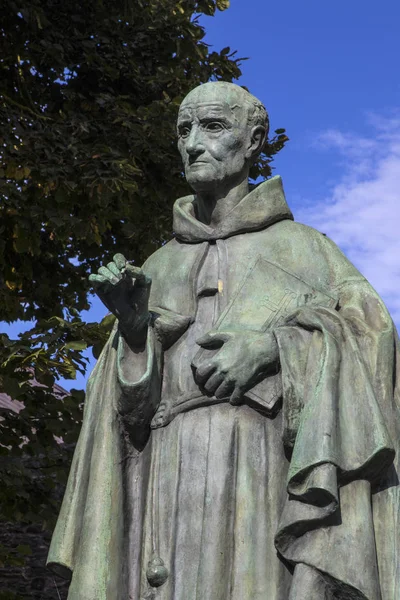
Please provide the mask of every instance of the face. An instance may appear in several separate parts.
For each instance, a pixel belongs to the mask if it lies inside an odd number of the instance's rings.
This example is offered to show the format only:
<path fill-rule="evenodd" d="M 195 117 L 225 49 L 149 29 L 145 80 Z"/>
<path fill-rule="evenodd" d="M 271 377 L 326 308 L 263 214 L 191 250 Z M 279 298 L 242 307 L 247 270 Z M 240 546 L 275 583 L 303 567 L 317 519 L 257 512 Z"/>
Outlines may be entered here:
<path fill-rule="evenodd" d="M 234 110 L 224 99 L 214 98 L 202 98 L 201 94 L 185 100 L 180 109 L 177 126 L 178 132 L 178 147 L 182 157 L 187 181 L 196 192 L 217 192 L 228 188 L 241 180 L 248 170 L 249 146 L 250 129 L 247 123 L 247 115 L 245 110 L 237 105 Z"/>

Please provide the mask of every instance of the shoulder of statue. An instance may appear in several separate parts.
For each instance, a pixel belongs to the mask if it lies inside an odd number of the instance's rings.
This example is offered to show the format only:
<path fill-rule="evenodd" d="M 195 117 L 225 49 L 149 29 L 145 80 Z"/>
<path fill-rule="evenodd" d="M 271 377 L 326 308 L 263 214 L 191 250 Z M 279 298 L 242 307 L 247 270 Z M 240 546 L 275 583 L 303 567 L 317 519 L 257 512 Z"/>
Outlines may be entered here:
<path fill-rule="evenodd" d="M 300 243 L 309 246 L 315 244 L 316 242 L 326 246 L 326 242 L 333 244 L 332 240 L 329 239 L 325 233 L 319 231 L 311 226 L 305 224 L 291 219 L 285 219 L 279 221 L 269 228 L 269 231 L 273 231 L 276 236 L 280 238 L 286 239 L 293 244 L 297 245 Z"/>
<path fill-rule="evenodd" d="M 168 263 L 168 258 L 172 255 L 170 254 L 178 251 L 178 243 L 174 237 L 165 243 L 148 257 L 142 266 L 142 268 L 146 273 L 153 269 L 158 265 Z"/>

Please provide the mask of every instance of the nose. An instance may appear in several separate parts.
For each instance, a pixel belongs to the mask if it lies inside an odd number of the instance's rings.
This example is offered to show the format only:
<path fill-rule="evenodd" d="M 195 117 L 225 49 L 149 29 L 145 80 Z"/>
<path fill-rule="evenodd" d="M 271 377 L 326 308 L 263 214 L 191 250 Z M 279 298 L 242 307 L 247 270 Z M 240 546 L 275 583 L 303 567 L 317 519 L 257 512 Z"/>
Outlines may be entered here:
<path fill-rule="evenodd" d="M 190 131 L 189 135 L 186 140 L 185 147 L 187 152 L 190 157 L 196 157 L 202 154 L 205 149 L 202 140 L 201 132 L 199 128 L 195 126 L 193 126 Z"/>

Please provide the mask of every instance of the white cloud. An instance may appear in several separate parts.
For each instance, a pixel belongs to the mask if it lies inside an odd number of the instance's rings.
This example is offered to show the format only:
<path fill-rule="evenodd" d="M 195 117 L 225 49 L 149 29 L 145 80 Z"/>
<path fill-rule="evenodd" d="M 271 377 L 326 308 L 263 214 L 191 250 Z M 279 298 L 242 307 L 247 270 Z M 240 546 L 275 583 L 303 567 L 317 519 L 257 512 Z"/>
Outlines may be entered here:
<path fill-rule="evenodd" d="M 385 301 L 396 323 L 400 326 L 400 116 L 385 118 L 373 115 L 368 118 L 373 131 L 371 137 L 363 137 L 353 133 L 345 133 L 332 129 L 319 136 L 316 146 L 321 150 L 334 152 L 342 167 L 342 175 L 327 197 L 311 205 L 307 205 L 296 217 L 324 232 L 336 242 L 357 267 L 368 279 Z"/>

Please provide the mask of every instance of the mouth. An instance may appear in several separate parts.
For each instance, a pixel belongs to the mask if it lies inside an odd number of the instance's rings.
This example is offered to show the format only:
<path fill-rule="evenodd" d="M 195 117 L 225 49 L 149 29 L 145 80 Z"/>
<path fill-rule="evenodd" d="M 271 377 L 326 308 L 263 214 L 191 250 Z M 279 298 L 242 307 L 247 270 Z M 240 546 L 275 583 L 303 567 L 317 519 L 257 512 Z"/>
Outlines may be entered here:
<path fill-rule="evenodd" d="M 189 163 L 188 166 L 190 167 L 198 165 L 207 164 L 209 164 L 205 161 L 194 161 L 196 162 Z"/>

